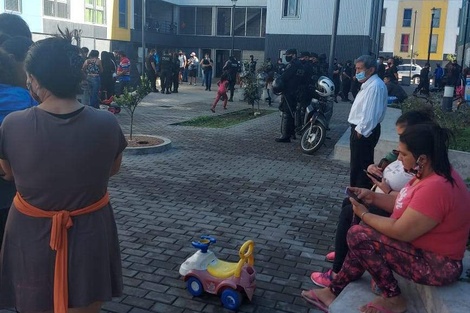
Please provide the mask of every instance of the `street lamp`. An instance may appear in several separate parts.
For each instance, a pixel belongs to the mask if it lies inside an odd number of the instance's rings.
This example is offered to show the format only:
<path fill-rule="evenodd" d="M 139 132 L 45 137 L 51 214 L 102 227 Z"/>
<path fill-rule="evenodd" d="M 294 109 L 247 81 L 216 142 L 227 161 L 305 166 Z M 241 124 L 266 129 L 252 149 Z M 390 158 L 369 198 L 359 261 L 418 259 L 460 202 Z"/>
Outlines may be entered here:
<path fill-rule="evenodd" d="M 234 56 L 234 34 L 235 28 L 234 30 L 235 24 L 234 22 L 235 10 L 237 0 L 231 0 L 233 5 L 231 17 L 231 23 L 232 21 L 231 30 L 232 43 L 231 52 L 231 56 Z"/>
<path fill-rule="evenodd" d="M 434 6 L 431 10 L 432 12 L 431 20 L 430 31 L 429 41 L 428 50 L 427 63 L 431 62 L 430 61 L 431 45 L 432 41 L 433 25 L 434 17 L 437 10 Z"/>

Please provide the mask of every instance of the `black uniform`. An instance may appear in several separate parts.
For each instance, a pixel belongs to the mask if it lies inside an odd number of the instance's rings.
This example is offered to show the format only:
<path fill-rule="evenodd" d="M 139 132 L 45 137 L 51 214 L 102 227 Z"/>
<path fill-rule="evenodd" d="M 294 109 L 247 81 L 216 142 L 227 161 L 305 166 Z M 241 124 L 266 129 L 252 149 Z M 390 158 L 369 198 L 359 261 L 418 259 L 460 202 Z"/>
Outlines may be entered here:
<path fill-rule="evenodd" d="M 287 65 L 281 76 L 284 86 L 281 102 L 279 108 L 282 112 L 281 131 L 281 137 L 275 140 L 279 142 L 289 142 L 291 137 L 295 135 L 294 128 L 295 130 L 295 125 L 294 120 L 296 108 L 299 88 L 305 76 L 305 72 L 304 68 L 298 59 L 294 58 Z"/>
<path fill-rule="evenodd" d="M 168 94 L 170 93 L 169 88 L 170 90 L 172 79 L 172 70 L 173 64 L 171 55 L 167 53 L 165 53 L 161 58 L 160 62 L 161 74 L 161 85 L 162 93 L 165 92 Z"/>
<path fill-rule="evenodd" d="M 174 93 L 178 93 L 179 83 L 179 73 L 180 67 L 179 69 L 180 63 L 180 62 L 178 58 L 178 54 L 176 54 L 173 56 L 172 63 L 172 81 L 173 85 L 172 92 Z"/>
<path fill-rule="evenodd" d="M 297 104 L 295 116 L 295 129 L 298 134 L 301 129 L 303 125 L 302 119 L 305 113 L 305 110 L 312 100 L 314 88 L 313 84 L 314 84 L 313 78 L 314 71 L 313 67 L 311 63 L 307 61 L 301 61 L 301 65 L 303 66 L 304 71 L 304 75 L 299 86 L 297 96 Z"/>
<path fill-rule="evenodd" d="M 235 57 L 231 56 L 229 60 L 224 64 L 223 70 L 228 74 L 229 78 L 229 83 L 230 97 L 228 101 L 233 101 L 234 91 L 236 82 L 236 78 L 237 74 L 240 70 L 240 66 Z"/>
<path fill-rule="evenodd" d="M 154 54 L 150 54 L 148 55 L 147 55 L 145 64 L 147 77 L 150 83 L 153 92 L 158 92 L 157 88 L 156 87 L 156 80 L 157 76 L 156 71 L 156 63 L 155 59 Z"/>

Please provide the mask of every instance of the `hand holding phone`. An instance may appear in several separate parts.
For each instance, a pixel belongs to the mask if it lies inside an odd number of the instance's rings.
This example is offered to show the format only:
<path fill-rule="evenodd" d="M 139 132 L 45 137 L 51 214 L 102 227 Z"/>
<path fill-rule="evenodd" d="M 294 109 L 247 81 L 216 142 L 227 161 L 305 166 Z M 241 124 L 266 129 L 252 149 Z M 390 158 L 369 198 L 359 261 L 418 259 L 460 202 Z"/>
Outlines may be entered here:
<path fill-rule="evenodd" d="M 379 176 L 373 173 L 369 172 L 365 169 L 362 170 L 366 173 L 366 174 L 371 176 L 375 179 L 380 182 L 382 182 L 382 177 Z"/>
<path fill-rule="evenodd" d="M 361 204 L 366 205 L 362 200 L 358 198 L 358 197 L 353 191 L 348 188 L 346 188 L 346 191 L 345 191 L 348 196 L 353 198 L 356 201 Z"/>

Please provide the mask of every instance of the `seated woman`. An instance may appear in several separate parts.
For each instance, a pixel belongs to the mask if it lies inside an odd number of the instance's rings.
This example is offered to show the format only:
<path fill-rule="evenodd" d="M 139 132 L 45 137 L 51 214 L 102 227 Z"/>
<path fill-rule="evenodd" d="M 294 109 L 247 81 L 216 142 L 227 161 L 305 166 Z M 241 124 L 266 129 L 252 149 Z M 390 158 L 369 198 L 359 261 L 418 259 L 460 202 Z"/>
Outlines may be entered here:
<path fill-rule="evenodd" d="M 335 242 L 335 251 L 327 254 L 326 260 L 334 263 L 331 269 L 325 272 L 312 272 L 311 279 L 317 286 L 324 287 L 328 287 L 333 279 L 341 269 L 348 251 L 348 245 L 346 239 L 347 232 L 352 225 L 353 219 L 353 212 L 352 205 L 347 197 L 343 202 L 336 231 Z M 402 163 L 397 160 L 396 154 L 390 153 L 377 165 L 372 164 L 368 166 L 367 171 L 379 177 L 383 177 L 381 183 L 373 177 L 369 175 L 376 188 L 372 188 L 376 193 L 396 194 L 401 190 L 412 177 L 412 175 L 404 171 Z M 396 122 L 396 130 L 399 135 L 403 133 L 407 126 L 409 126 L 432 121 L 430 113 L 423 111 L 410 111 L 401 115 Z M 376 206 L 369 206 L 369 210 L 375 214 L 383 216 L 390 216 L 391 212 Z"/>
<path fill-rule="evenodd" d="M 398 159 L 403 163 L 404 170 L 416 175 L 397 195 L 379 194 L 366 189 L 351 188 L 357 196 L 368 204 L 391 210 L 393 207 L 393 214 L 388 218 L 369 213 L 367 207 L 350 198 L 355 214 L 362 219 L 363 225 L 354 225 L 348 232 L 347 241 L 350 248 L 341 270 L 328 287 L 317 290 L 302 291 L 302 298 L 327 313 L 328 307 L 349 283 L 360 278 L 367 269 L 377 285 L 382 291 L 382 295 L 360 308 L 361 312 L 371 313 L 380 312 L 390 312 L 401 313 L 406 311 L 407 307 L 393 272 L 420 284 L 436 286 L 443 286 L 457 281 L 462 272 L 462 261 L 470 228 L 470 211 L 468 207 L 470 195 L 464 182 L 457 172 L 452 169 L 448 157 L 448 148 L 450 133 L 436 124 L 430 123 L 410 126 L 401 134 L 398 147 L 399 153 Z"/>

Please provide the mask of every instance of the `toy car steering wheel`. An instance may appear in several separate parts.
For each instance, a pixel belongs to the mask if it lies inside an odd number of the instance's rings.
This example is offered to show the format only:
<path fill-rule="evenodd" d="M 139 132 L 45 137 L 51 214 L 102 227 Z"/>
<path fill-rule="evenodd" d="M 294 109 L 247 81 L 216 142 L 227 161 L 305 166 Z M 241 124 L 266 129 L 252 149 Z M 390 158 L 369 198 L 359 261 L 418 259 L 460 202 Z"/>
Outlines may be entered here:
<path fill-rule="evenodd" d="M 207 253 L 207 251 L 211 243 L 216 243 L 216 239 L 210 236 L 204 235 L 200 237 L 201 239 L 202 240 L 192 242 L 193 247 L 194 247 L 201 250 L 202 253 Z"/>
<path fill-rule="evenodd" d="M 247 263 L 252 266 L 253 266 L 254 262 L 253 252 L 254 250 L 254 244 L 253 240 L 248 240 L 242 245 L 239 251 L 239 253 L 240 259 L 244 260 L 248 259 Z"/>

